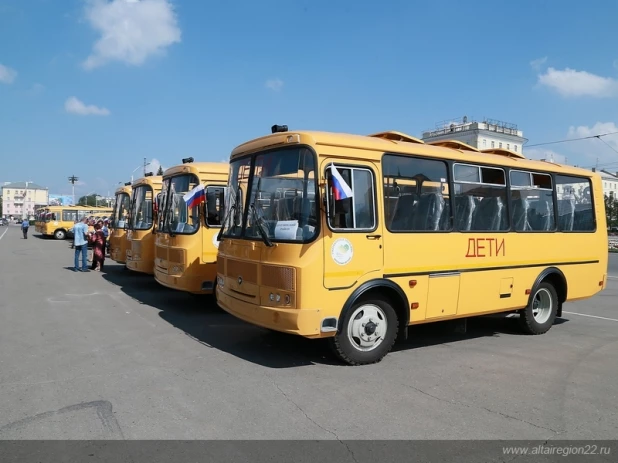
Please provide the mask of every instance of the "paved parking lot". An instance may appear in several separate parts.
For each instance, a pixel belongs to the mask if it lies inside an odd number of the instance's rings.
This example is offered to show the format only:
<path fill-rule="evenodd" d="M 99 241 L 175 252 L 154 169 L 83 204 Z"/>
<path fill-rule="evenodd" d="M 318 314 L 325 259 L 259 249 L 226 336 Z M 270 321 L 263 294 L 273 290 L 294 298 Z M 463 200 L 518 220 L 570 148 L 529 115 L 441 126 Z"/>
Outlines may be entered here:
<path fill-rule="evenodd" d="M 608 289 L 593 299 L 566 305 L 564 317 L 545 336 L 529 337 L 518 333 L 515 319 L 498 316 L 472 320 L 467 334 L 453 335 L 442 325 L 412 328 L 409 342 L 399 346 L 378 365 L 351 368 L 336 363 L 323 343 L 273 333 L 238 321 L 204 300 L 160 287 L 151 277 L 132 274 L 108 259 L 105 273 L 72 273 L 73 252 L 66 243 L 32 236 L 24 241 L 17 226 L 0 229 L 0 439 L 550 439 L 615 439 L 618 432 L 618 255 L 612 255 Z"/>

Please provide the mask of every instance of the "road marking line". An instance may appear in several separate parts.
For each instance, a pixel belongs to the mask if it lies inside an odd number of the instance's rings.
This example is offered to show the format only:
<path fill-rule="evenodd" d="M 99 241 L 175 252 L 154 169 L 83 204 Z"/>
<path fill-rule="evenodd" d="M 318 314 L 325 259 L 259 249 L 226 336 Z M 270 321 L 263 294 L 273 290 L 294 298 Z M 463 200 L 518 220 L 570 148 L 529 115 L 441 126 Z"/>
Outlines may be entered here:
<path fill-rule="evenodd" d="M 618 276 L 614 276 L 608 275 L 607 278 L 610 279 L 614 279 L 618 280 Z"/>
<path fill-rule="evenodd" d="M 578 315 L 580 316 L 593 318 L 605 320 L 610 321 L 618 322 L 618 319 L 604 317 L 592 315 L 577 313 L 573 312 L 569 312 L 563 311 L 563 313 L 568 314 Z"/>
<path fill-rule="evenodd" d="M 0 236 L 0 241 L 8 231 L 8 225 L 7 227 L 3 234 Z"/>

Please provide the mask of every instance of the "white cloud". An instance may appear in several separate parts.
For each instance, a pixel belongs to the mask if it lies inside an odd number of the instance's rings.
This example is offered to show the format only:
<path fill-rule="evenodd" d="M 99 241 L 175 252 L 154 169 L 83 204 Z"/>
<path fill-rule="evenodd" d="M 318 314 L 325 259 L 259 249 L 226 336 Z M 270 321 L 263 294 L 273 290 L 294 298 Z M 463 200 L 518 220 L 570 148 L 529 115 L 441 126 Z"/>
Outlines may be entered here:
<path fill-rule="evenodd" d="M 86 10 L 86 16 L 89 23 L 101 36 L 94 45 L 92 54 L 84 61 L 83 66 L 87 69 L 93 69 L 112 61 L 119 61 L 131 65 L 138 66 L 144 63 L 149 56 L 165 53 L 166 48 L 181 41 L 181 31 L 178 26 L 176 15 L 169 0 L 89 0 Z"/>
<path fill-rule="evenodd" d="M 580 138 L 593 136 L 616 132 L 618 132 L 618 126 L 613 122 L 597 122 L 592 127 L 584 126 L 570 126 L 568 133 L 568 138 Z M 618 134 L 603 136 L 602 140 L 618 151 Z M 598 149 L 602 149 L 602 143 L 597 139 L 593 138 L 585 141 L 592 141 Z M 605 149 L 610 150 L 607 146 Z"/>
<path fill-rule="evenodd" d="M 274 78 L 276 79 L 270 79 L 265 82 L 265 87 L 270 89 L 274 91 L 280 91 L 284 84 L 284 82 L 278 78 Z"/>
<path fill-rule="evenodd" d="M 0 64 L 0 83 L 10 84 L 13 83 L 17 76 L 17 72 L 13 69 L 7 66 Z"/>
<path fill-rule="evenodd" d="M 111 112 L 106 108 L 100 108 L 96 106 L 92 105 L 87 105 L 75 97 L 73 96 L 66 100 L 65 105 L 65 110 L 69 113 L 81 115 L 83 116 L 90 115 L 108 116 Z"/>
<path fill-rule="evenodd" d="M 547 57 L 542 57 L 544 58 L 540 58 L 533 60 L 529 63 L 532 68 L 536 71 L 540 71 L 541 67 L 547 62 Z"/>
<path fill-rule="evenodd" d="M 570 97 L 587 96 L 601 98 L 605 98 L 618 96 L 618 80 L 608 77 L 604 77 L 589 73 L 585 71 L 579 71 L 568 68 L 564 70 L 557 70 L 551 67 L 543 74 L 539 75 L 539 83 L 553 89 L 563 96 Z"/>

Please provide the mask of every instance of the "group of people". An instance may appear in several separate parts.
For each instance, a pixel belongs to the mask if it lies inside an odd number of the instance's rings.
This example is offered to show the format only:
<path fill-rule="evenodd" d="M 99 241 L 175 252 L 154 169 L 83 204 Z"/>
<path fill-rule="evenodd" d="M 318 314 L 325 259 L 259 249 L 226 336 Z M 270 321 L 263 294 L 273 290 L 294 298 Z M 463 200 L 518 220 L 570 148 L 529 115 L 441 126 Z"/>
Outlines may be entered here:
<path fill-rule="evenodd" d="M 89 242 L 92 246 L 93 252 L 91 270 L 100 271 L 103 269 L 107 247 L 107 239 L 109 235 L 108 220 L 101 220 L 95 221 L 84 216 L 73 228 L 74 237 L 73 242 L 75 251 L 74 260 L 74 271 L 89 272 L 87 263 L 88 257 L 88 248 Z M 80 264 L 80 253 L 81 255 L 81 267 Z M 91 226 L 93 230 L 89 230 Z"/>

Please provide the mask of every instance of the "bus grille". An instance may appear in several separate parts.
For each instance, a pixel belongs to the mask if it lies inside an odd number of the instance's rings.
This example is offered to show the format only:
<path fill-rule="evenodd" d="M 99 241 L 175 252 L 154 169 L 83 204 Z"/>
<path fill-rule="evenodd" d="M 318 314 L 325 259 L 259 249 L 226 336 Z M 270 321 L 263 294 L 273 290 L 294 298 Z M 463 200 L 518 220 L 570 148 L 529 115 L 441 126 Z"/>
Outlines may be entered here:
<path fill-rule="evenodd" d="M 222 275 L 225 275 L 225 261 L 223 257 L 219 257 L 217 260 L 217 272 Z"/>
<path fill-rule="evenodd" d="M 168 258 L 169 262 L 184 264 L 185 262 L 185 251 L 182 249 L 171 249 L 171 248 L 167 251 L 169 251 L 169 256 Z"/>
<path fill-rule="evenodd" d="M 288 267 L 281 267 L 269 265 L 263 265 L 261 270 L 261 284 L 269 287 L 281 289 L 287 291 L 295 291 L 295 269 Z"/>
<path fill-rule="evenodd" d="M 156 258 L 161 259 L 167 261 L 167 248 L 159 247 L 161 246 L 156 246 Z"/>
<path fill-rule="evenodd" d="M 242 275 L 243 281 L 250 283 L 257 284 L 257 264 L 253 263 L 239 261 L 231 259 L 227 259 L 227 276 L 235 278 Z"/>

